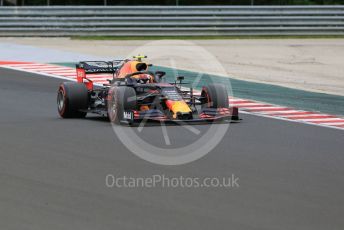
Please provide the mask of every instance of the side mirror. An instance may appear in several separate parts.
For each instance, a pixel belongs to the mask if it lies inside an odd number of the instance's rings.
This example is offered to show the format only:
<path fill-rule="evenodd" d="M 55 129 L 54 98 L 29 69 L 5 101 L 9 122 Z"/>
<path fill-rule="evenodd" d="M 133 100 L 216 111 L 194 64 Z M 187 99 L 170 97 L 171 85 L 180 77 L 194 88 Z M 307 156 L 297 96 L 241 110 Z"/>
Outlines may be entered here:
<path fill-rule="evenodd" d="M 177 81 L 181 81 L 184 80 L 184 76 L 178 76 L 177 79 Z"/>
<path fill-rule="evenodd" d="M 161 78 L 166 75 L 166 72 L 162 71 L 156 71 L 155 74 L 158 78 Z"/>

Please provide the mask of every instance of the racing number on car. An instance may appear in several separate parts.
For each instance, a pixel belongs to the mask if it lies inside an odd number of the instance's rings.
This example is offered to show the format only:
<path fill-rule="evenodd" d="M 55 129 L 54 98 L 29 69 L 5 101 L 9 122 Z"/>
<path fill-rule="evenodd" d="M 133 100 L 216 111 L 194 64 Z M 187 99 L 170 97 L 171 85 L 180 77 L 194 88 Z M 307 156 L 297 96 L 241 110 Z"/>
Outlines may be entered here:
<path fill-rule="evenodd" d="M 132 120 L 133 118 L 133 113 L 131 112 L 123 112 L 123 118 L 126 119 Z"/>

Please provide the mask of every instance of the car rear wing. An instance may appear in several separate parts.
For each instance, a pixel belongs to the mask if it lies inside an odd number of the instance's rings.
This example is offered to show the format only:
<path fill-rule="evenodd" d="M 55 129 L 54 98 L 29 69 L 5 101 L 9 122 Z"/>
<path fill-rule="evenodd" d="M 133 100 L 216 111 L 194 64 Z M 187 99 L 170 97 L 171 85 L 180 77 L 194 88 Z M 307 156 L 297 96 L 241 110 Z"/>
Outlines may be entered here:
<path fill-rule="evenodd" d="M 77 64 L 76 65 L 77 78 L 77 82 L 81 83 L 85 83 L 86 87 L 90 90 L 94 89 L 93 88 L 93 82 L 89 79 L 88 79 L 86 75 L 88 74 L 109 73 L 113 75 L 113 77 L 115 73 L 118 68 L 122 65 L 125 60 L 116 60 L 112 61 L 82 61 Z"/>
<path fill-rule="evenodd" d="M 79 62 L 76 66 L 77 69 L 82 69 L 84 70 L 86 74 L 101 73 L 113 73 L 118 69 L 120 64 L 123 60 L 117 60 L 115 61 L 85 61 Z"/>

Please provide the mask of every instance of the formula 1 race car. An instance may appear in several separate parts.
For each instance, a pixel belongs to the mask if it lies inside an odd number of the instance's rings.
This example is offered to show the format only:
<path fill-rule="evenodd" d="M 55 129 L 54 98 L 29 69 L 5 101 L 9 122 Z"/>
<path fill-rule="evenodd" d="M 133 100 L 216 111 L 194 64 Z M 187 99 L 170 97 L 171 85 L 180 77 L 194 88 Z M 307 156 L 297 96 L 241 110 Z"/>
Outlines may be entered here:
<path fill-rule="evenodd" d="M 225 121 L 238 120 L 238 108 L 229 106 L 229 102 L 227 90 L 225 86 L 220 84 L 210 84 L 203 87 L 201 93 L 196 95 L 193 89 L 184 87 L 187 84 L 182 76 L 178 76 L 174 82 L 169 83 L 162 81 L 166 73 L 162 71 L 158 71 L 154 72 L 148 71 L 148 64 L 141 60 L 147 56 L 134 56 L 133 59 L 119 60 L 106 62 L 102 61 L 87 61 L 81 62 L 76 65 L 77 77 L 77 82 L 65 82 L 60 85 L 58 90 L 57 101 L 58 112 L 62 118 L 81 118 L 85 117 L 87 113 L 93 113 L 108 117 L 111 122 L 119 124 L 128 124 L 130 125 L 143 120 L 164 122 L 171 121 L 178 122 Z M 94 76 L 105 73 L 111 74 L 111 78 L 106 80 L 109 82 L 96 87 L 90 76 Z"/>

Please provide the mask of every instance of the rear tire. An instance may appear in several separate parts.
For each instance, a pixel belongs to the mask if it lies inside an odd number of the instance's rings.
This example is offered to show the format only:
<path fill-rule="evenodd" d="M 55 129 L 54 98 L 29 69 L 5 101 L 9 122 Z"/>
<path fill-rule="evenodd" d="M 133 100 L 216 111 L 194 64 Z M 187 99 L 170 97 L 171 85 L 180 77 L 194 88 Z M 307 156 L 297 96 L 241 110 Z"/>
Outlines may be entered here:
<path fill-rule="evenodd" d="M 110 91 L 110 99 L 108 102 L 108 115 L 110 122 L 117 124 L 119 124 L 122 119 L 123 119 L 123 115 L 124 111 L 128 111 L 136 109 L 137 104 L 136 93 L 134 89 L 130 87 L 121 86 L 123 87 L 114 86 Z"/>
<path fill-rule="evenodd" d="M 89 101 L 88 96 L 88 91 L 85 85 L 81 83 L 69 82 L 65 82 L 60 85 L 58 90 L 57 99 L 57 106 L 59 114 L 62 118 L 84 118 L 88 112 L 83 112 L 79 110 L 87 110 Z"/>
<path fill-rule="evenodd" d="M 204 86 L 202 89 L 201 96 L 205 99 L 202 99 L 202 108 L 229 108 L 228 92 L 225 86 L 220 84 L 209 84 L 208 86 Z"/>

